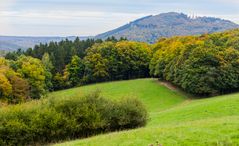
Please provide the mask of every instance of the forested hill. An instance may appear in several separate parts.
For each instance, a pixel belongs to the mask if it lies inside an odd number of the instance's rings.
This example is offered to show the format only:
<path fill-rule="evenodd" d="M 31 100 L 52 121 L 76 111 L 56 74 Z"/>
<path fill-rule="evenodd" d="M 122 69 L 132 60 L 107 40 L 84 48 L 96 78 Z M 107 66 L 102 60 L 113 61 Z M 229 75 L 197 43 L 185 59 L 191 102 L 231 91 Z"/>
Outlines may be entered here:
<path fill-rule="evenodd" d="M 236 24 L 230 21 L 217 18 L 209 17 L 190 17 L 182 13 L 169 12 L 171 13 L 165 13 L 154 16 L 148 16 L 137 20 L 118 28 L 102 34 L 97 35 L 96 38 L 104 39 L 114 35 L 116 38 L 125 37 L 129 39 L 129 40 L 140 41 L 151 43 L 154 43 L 158 38 L 163 37 L 179 36 L 190 35 L 194 35 L 208 33 L 218 32 L 235 28 L 239 28 L 239 25 Z"/>
<path fill-rule="evenodd" d="M 223 20 L 218 18 L 208 17 L 198 17 L 192 18 L 182 13 L 169 12 L 171 13 L 165 13 L 154 16 L 150 15 L 136 20 L 130 23 L 118 28 L 96 36 L 95 35 L 95 39 L 105 39 L 109 37 L 114 36 L 118 39 L 122 38 L 120 37 L 126 38 L 129 40 L 146 42 L 153 43 L 161 37 L 181 36 L 188 35 L 192 35 L 209 33 L 218 32 L 235 28 L 239 28 L 239 25 L 227 20 Z M 4 50 L 11 51 L 21 48 L 24 50 L 29 48 L 35 47 L 33 46 L 37 44 L 44 43 L 43 44 L 51 42 L 51 41 L 58 42 L 65 39 L 73 40 L 77 37 L 30 37 L 0 36 L 0 50 Z M 92 35 L 87 37 L 80 37 L 81 41 L 87 38 L 94 38 Z"/>

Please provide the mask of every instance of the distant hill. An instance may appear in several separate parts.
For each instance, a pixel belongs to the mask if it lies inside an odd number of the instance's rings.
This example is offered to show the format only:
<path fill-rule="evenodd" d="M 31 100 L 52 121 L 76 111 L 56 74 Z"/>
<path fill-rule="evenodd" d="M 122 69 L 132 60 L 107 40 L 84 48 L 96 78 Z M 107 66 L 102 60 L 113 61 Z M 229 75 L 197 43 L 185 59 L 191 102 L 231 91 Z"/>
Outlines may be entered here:
<path fill-rule="evenodd" d="M 192 18 L 185 14 L 173 12 L 168 12 L 170 13 L 165 13 L 153 16 L 153 15 L 148 16 L 141 18 L 123 26 L 118 28 L 99 35 L 95 36 L 96 39 L 105 39 L 108 37 L 114 36 L 119 39 L 121 37 L 125 37 L 130 40 L 146 42 L 150 43 L 154 43 L 158 38 L 162 37 L 166 37 L 188 35 L 193 35 L 200 34 L 217 32 L 224 31 L 230 29 L 239 28 L 239 25 L 236 24 L 230 21 L 217 18 L 209 17 L 202 17 Z M 28 47 L 33 47 L 37 44 L 42 43 L 49 43 L 50 41 L 54 41 L 58 42 L 62 40 L 68 38 L 69 40 L 73 40 L 77 37 L 71 36 L 73 37 L 27 37 L 5 36 L 0 36 L 0 50 L 8 50 L 6 51 L 16 50 L 20 48 L 25 49 L 30 48 Z M 80 39 L 85 39 L 90 37 L 80 37 Z"/>
<path fill-rule="evenodd" d="M 4 50 L 11 51 L 16 50 L 20 48 L 25 49 L 32 47 L 33 47 L 37 44 L 44 43 L 48 43 L 52 41 L 57 42 L 58 42 L 64 39 L 74 40 L 76 38 L 75 36 L 65 37 L 29 37 L 7 36 L 0 36 L 0 50 Z M 80 39 L 85 39 L 89 37 L 87 37 L 80 37 Z"/>
<path fill-rule="evenodd" d="M 116 38 L 125 37 L 130 40 L 147 42 L 154 43 L 158 38 L 163 37 L 179 36 L 186 35 L 194 35 L 208 33 L 218 32 L 236 28 L 239 28 L 239 25 L 236 24 L 230 21 L 217 18 L 209 17 L 197 17 L 193 18 L 183 13 L 169 12 L 170 13 L 165 13 L 154 16 L 151 15 L 134 21 L 130 23 L 118 28 L 96 36 L 98 38 L 104 39 L 108 37 L 115 36 Z"/>

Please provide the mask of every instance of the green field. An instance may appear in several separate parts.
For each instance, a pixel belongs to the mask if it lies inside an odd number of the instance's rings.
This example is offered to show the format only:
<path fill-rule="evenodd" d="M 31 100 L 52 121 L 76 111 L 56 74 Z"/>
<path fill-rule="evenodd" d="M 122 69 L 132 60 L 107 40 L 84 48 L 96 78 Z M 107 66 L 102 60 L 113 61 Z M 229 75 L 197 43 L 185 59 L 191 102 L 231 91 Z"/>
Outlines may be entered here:
<path fill-rule="evenodd" d="M 114 82 L 97 84 L 52 93 L 48 96 L 53 96 L 61 98 L 66 98 L 78 94 L 85 94 L 95 90 L 99 90 L 102 92 L 102 96 L 115 99 L 127 96 L 134 96 L 139 98 L 143 101 L 149 112 L 149 120 L 146 127 L 133 130 L 104 134 L 85 139 L 58 144 L 65 146 L 71 145 L 88 146 L 146 146 L 152 144 L 156 145 L 157 142 L 163 146 L 188 145 L 188 146 L 195 145 L 215 145 L 222 146 L 226 145 L 230 146 L 239 145 L 239 94 L 234 94 L 210 98 L 204 99 L 194 99 L 187 97 L 187 95 L 181 92 L 175 90 L 171 90 L 161 84 L 155 79 L 142 79 L 137 80 Z"/>

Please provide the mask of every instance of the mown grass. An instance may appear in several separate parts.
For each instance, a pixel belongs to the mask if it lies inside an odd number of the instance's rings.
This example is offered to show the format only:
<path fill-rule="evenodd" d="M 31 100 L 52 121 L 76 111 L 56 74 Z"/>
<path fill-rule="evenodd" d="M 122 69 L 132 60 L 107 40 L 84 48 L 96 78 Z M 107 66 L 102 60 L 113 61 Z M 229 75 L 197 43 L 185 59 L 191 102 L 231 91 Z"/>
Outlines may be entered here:
<path fill-rule="evenodd" d="M 150 114 L 150 118 L 146 127 L 134 130 L 110 133 L 97 136 L 90 138 L 63 143 L 58 145 L 68 146 L 72 145 L 87 146 L 96 146 L 100 145 L 105 146 L 145 146 L 158 143 L 164 146 L 176 146 L 207 145 L 212 146 L 216 145 L 221 146 L 227 145 L 230 146 L 239 145 L 239 94 L 234 94 L 204 99 L 196 99 L 194 100 L 186 98 L 184 94 L 169 89 L 161 85 L 154 79 L 144 79 L 140 80 L 136 80 L 117 82 L 106 83 L 87 86 L 53 93 L 49 96 L 57 96 L 66 98 L 69 96 L 76 94 L 82 94 L 93 91 L 98 88 L 102 91 L 102 95 L 109 98 L 114 98 L 116 99 L 123 96 L 132 95 L 132 94 L 140 98 L 145 104 Z"/>

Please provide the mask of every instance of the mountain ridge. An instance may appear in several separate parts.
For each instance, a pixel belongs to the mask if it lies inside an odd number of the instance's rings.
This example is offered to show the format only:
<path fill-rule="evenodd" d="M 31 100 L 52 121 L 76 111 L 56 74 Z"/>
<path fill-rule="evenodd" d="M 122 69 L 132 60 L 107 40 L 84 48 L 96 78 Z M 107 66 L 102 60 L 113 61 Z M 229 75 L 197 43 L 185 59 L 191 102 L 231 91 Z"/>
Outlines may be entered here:
<path fill-rule="evenodd" d="M 121 37 L 127 38 L 128 40 L 144 42 L 152 43 L 156 42 L 159 38 L 164 37 L 180 36 L 191 35 L 196 35 L 208 33 L 219 32 L 231 29 L 239 28 L 239 25 L 231 21 L 213 17 L 205 17 L 207 16 L 199 17 L 191 17 L 183 13 L 171 12 L 166 13 L 162 13 L 157 15 L 149 15 L 135 20 L 115 29 L 99 34 L 95 36 L 88 36 L 78 37 L 81 39 L 93 38 L 98 39 L 105 39 L 112 36 L 116 37 L 118 39 Z M 14 36 L 0 36 L 0 50 L 12 51 L 16 50 L 20 48 L 24 49 L 31 48 L 38 44 L 43 43 L 48 43 L 52 41 L 58 42 L 64 39 L 74 40 L 77 36 L 59 37 L 61 36 L 52 37 L 48 37 Z"/>
<path fill-rule="evenodd" d="M 167 13 L 163 13 L 156 15 L 151 15 L 138 19 L 120 27 L 110 31 L 97 35 L 96 38 L 105 39 L 109 37 L 113 36 L 117 38 L 124 37 L 128 38 L 129 40 L 145 42 L 152 43 L 156 42 L 160 37 L 167 37 L 187 35 L 195 35 L 207 33 L 219 32 L 231 29 L 239 28 L 239 25 L 231 21 L 213 17 L 205 17 L 207 16 L 199 17 L 195 17 L 193 18 L 183 13 L 171 12 Z"/>

